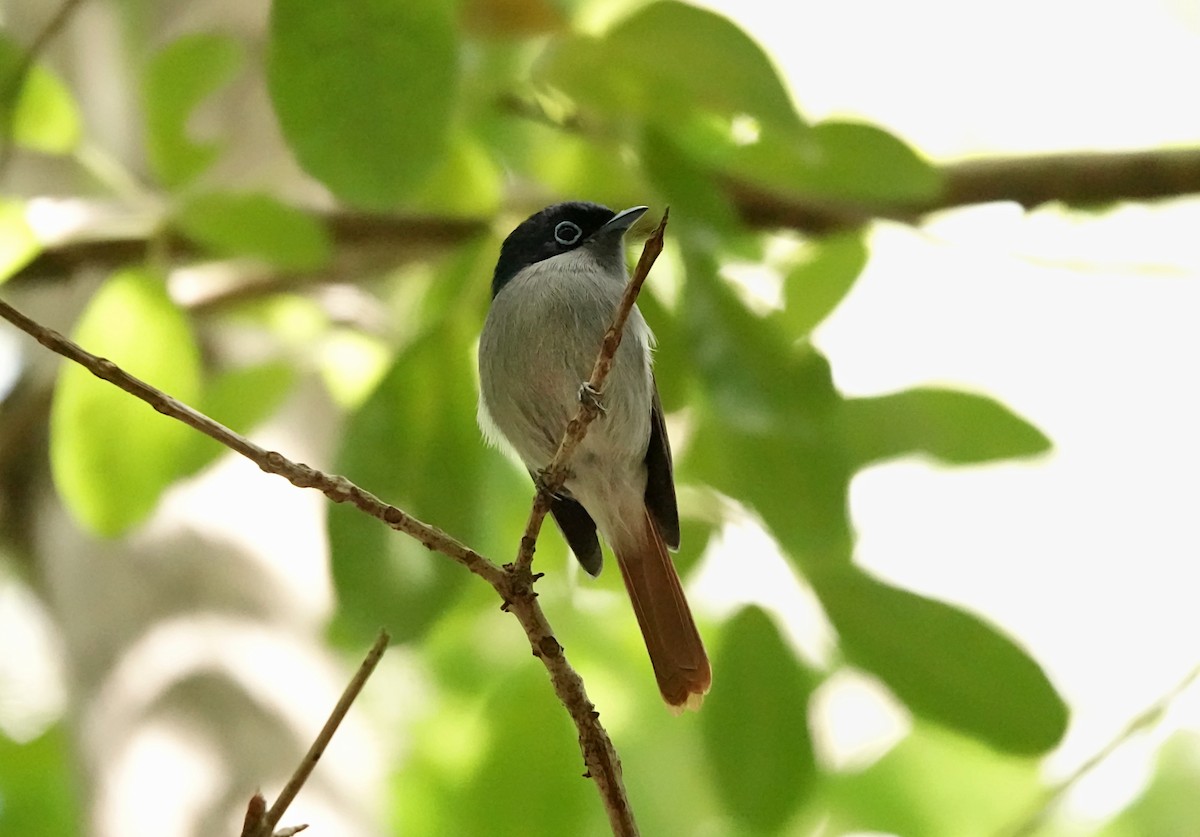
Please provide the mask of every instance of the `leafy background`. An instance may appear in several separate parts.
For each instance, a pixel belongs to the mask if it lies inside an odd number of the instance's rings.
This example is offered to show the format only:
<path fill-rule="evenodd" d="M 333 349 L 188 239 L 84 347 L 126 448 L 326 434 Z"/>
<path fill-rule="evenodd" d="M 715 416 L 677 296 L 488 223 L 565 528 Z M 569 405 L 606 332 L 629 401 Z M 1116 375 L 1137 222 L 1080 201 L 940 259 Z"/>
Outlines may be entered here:
<path fill-rule="evenodd" d="M 478 439 L 473 354 L 499 239 L 528 212 L 565 197 L 673 209 L 669 243 L 641 305 L 659 338 L 658 375 L 677 451 L 687 570 L 714 660 L 715 688 L 701 714 L 672 720 L 663 712 L 616 574 L 581 580 L 554 533 L 539 548 L 540 598 L 612 731 L 644 834 L 1193 834 L 1197 826 L 1196 724 L 1136 716 L 1196 661 L 1186 637 L 1169 676 L 1139 666 L 1146 650 L 1108 646 L 1107 687 L 1127 695 L 1111 718 L 1094 710 L 1069 665 L 1044 662 L 1099 655 L 1105 632 L 1031 630 L 1097 612 L 1129 620 L 1137 602 L 1167 601 L 1130 557 L 1148 548 L 1189 561 L 1197 545 L 1151 539 L 1099 556 L 1098 574 L 1120 578 L 1126 596 L 1112 602 L 1079 571 L 1090 559 L 1066 532 L 1080 516 L 973 490 L 955 475 L 1021 475 L 1044 497 L 1057 459 L 1086 448 L 984 392 L 987 372 L 952 365 L 962 346 L 949 341 L 910 383 L 861 384 L 921 343 L 921 322 L 964 323 L 1008 317 L 993 354 L 1064 399 L 1125 376 L 1095 347 L 1130 323 L 1041 323 L 1067 280 L 1079 318 L 1115 285 L 1104 264 L 1118 264 L 1145 288 L 1145 323 L 1195 297 L 1196 253 L 1159 249 L 1131 268 L 1097 242 L 1118 226 L 1123 207 L 984 216 L 971 248 L 954 245 L 955 217 L 928 220 L 916 231 L 880 221 L 809 232 L 758 227 L 745 207 L 747 193 L 824 207 L 902 207 L 937 202 L 945 171 L 896 133 L 826 107 L 822 119 L 795 104 L 823 96 L 819 76 L 783 75 L 788 15 L 730 5 L 727 16 L 673 0 L 643 3 L 381 0 L 317 3 L 278 0 L 270 5 L 93 3 L 0 105 L 13 146 L 0 217 L 3 294 L 102 355 L 269 446 L 339 472 L 500 560 L 513 553 L 531 492 L 523 474 Z M 280 783 L 325 713 L 346 671 L 382 624 L 398 643 L 291 815 L 325 834 L 601 834 L 606 825 L 566 717 L 492 593 L 459 568 L 355 512 L 276 484 L 75 367 L 54 372 L 38 349 L 0 332 L 13 369 L 0 406 L 2 517 L 0 715 L 0 833 L 233 833 L 248 793 Z M 1105 514 L 1129 515 L 1137 532 L 1194 509 L 1195 443 L 1172 441 L 1191 493 L 1157 485 L 1164 508 L 1128 507 L 1149 424 L 1109 442 L 1129 470 L 1111 472 L 1113 503 L 1081 517 L 1104 540 Z M 1111 740 L 1128 737 L 1144 773 L 1097 808 L 1071 773 Z M 1029 278 L 1013 256 L 1045 229 L 1103 275 Z M 0 81 L 9 79 L 50 4 L 28 4 L 0 40 Z M 858 510 L 883 479 L 896 478 L 885 503 L 916 522 L 881 544 Z M 1145 415 L 1167 412 L 1180 382 L 1153 368 Z M 932 288 L 905 268 L 956 258 L 962 279 Z M 939 582 L 937 572 L 1008 590 L 1003 601 Z M 1195 353 L 1195 341 L 1172 336 L 1137 357 Z M 1020 278 L 983 288 L 970 277 L 996 271 L 997 257 Z M 986 537 L 1017 532 L 1026 555 L 1006 555 Z M 950 539 L 951 569 L 920 554 Z M 964 507 L 983 532 L 956 541 Z M 1053 424 L 1056 403 L 1027 398 Z"/>

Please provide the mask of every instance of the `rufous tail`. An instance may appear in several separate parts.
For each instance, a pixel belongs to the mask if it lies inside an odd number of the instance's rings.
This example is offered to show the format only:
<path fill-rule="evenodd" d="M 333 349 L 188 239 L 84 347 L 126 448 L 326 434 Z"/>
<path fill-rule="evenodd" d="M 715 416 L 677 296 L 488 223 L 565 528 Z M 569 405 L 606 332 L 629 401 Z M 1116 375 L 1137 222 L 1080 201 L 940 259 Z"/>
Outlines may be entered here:
<path fill-rule="evenodd" d="M 647 510 L 640 531 L 626 538 L 614 548 L 622 576 L 633 606 L 662 696 L 672 710 L 698 709 L 711 684 L 711 667 L 685 597 L 676 569 L 655 523 Z"/>

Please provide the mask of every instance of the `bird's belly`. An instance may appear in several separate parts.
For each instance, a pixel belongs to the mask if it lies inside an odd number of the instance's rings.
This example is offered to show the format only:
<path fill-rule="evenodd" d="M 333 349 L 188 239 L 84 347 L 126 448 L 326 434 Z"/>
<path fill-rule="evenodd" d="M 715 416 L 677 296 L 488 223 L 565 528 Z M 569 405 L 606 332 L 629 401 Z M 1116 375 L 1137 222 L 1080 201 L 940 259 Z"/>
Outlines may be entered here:
<path fill-rule="evenodd" d="M 535 470 L 544 467 L 553 456 L 569 421 L 578 412 L 580 387 L 589 378 L 613 309 L 597 306 L 591 316 L 577 305 L 553 304 L 556 297 L 543 295 L 538 306 L 509 306 L 509 310 L 493 310 L 481 336 L 481 395 L 487 415 L 528 467 Z M 640 314 L 628 326 L 613 367 L 603 387 L 601 401 L 605 411 L 592 424 L 572 463 L 572 470 L 578 473 L 611 466 L 625 472 L 632 463 L 642 463 L 648 443 L 652 399 L 646 329 Z M 502 317 L 506 327 L 498 328 L 493 317 Z"/>

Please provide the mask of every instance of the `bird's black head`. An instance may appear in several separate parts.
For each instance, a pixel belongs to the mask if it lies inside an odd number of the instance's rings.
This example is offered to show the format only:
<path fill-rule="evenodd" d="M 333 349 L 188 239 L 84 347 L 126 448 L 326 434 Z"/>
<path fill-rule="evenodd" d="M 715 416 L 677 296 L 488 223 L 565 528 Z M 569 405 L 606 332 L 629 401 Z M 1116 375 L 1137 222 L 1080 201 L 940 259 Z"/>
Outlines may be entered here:
<path fill-rule="evenodd" d="M 577 201 L 554 204 L 531 216 L 515 228 L 504 241 L 492 281 L 492 293 L 493 299 L 514 276 L 527 266 L 578 248 L 601 235 L 606 236 L 611 233 L 618 240 L 623 232 L 645 212 L 646 207 L 637 207 L 618 213 L 598 204 Z"/>

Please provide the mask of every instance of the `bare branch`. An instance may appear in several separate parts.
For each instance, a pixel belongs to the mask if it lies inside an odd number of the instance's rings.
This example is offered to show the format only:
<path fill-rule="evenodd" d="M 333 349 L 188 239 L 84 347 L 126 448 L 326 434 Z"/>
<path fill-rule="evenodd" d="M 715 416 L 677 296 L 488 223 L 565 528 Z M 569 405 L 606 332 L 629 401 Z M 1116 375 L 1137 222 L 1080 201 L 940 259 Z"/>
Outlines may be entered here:
<path fill-rule="evenodd" d="M 1052 201 L 1082 208 L 1125 200 L 1146 200 L 1200 193 L 1200 148 L 1109 153 L 1068 153 L 984 159 L 939 166 L 943 189 L 927 202 L 910 204 L 839 202 L 809 198 L 782 191 L 777 192 L 746 182 L 727 178 L 723 184 L 741 218 L 752 227 L 780 227 L 820 233 L 855 227 L 880 217 L 915 224 L 932 212 L 975 204 L 1002 201 L 1016 202 L 1028 210 Z"/>
<path fill-rule="evenodd" d="M 390 638 L 386 630 L 381 630 L 377 638 L 357 671 L 347 686 L 313 743 L 269 810 L 264 812 L 265 802 L 258 792 L 252 797 L 248 806 L 242 837 L 277 837 L 284 833 L 292 835 L 308 827 L 303 825 L 286 828 L 276 833 L 275 827 L 310 775 L 346 714 L 387 649 Z"/>
<path fill-rule="evenodd" d="M 504 609 L 514 614 L 524 630 L 534 655 L 544 663 L 558 698 L 568 710 L 577 729 L 588 778 L 594 780 L 616 834 L 626 837 L 637 833 L 622 782 L 619 758 L 593 704 L 588 700 L 582 679 L 569 663 L 532 589 L 533 577 L 527 568 L 508 567 L 502 568 L 439 529 L 422 522 L 398 508 L 385 503 L 342 476 L 325 473 L 266 450 L 188 406 L 131 375 L 112 362 L 92 354 L 66 338 L 0 301 L 0 316 L 36 339 L 46 348 L 83 366 L 95 375 L 144 401 L 157 411 L 190 426 L 257 464 L 263 471 L 284 477 L 297 487 L 318 489 L 334 502 L 346 502 L 421 542 L 426 548 L 443 553 L 488 582 L 502 599 Z"/>
<path fill-rule="evenodd" d="M 339 211 L 313 213 L 313 219 L 325 227 L 333 244 L 334 262 L 317 271 L 302 273 L 273 271 L 268 275 L 207 297 L 191 308 L 212 308 L 342 276 L 358 278 L 416 259 L 424 259 L 458 246 L 487 229 L 485 221 L 427 216 L 379 215 Z M 48 247 L 8 281 L 13 283 L 66 276 L 83 267 L 110 271 L 144 258 L 148 240 L 155 235 L 161 219 L 154 217 L 131 219 L 121 216 L 117 223 L 100 221 L 95 228 Z M 173 262 L 199 262 L 210 256 L 202 248 L 178 234 L 166 234 L 162 243 L 164 254 Z M 98 215 L 104 213 L 106 204 L 97 201 L 93 207 Z"/>
<path fill-rule="evenodd" d="M 1048 819 L 1064 796 L 1086 776 L 1116 752 L 1119 748 L 1136 735 L 1152 728 L 1161 721 L 1174 702 L 1200 679 L 1200 666 L 1196 666 L 1149 707 L 1134 717 L 1109 741 L 1064 778 L 1045 791 L 1032 809 L 1015 826 L 998 833 L 1010 837 L 1030 837 L 1040 832 Z"/>

